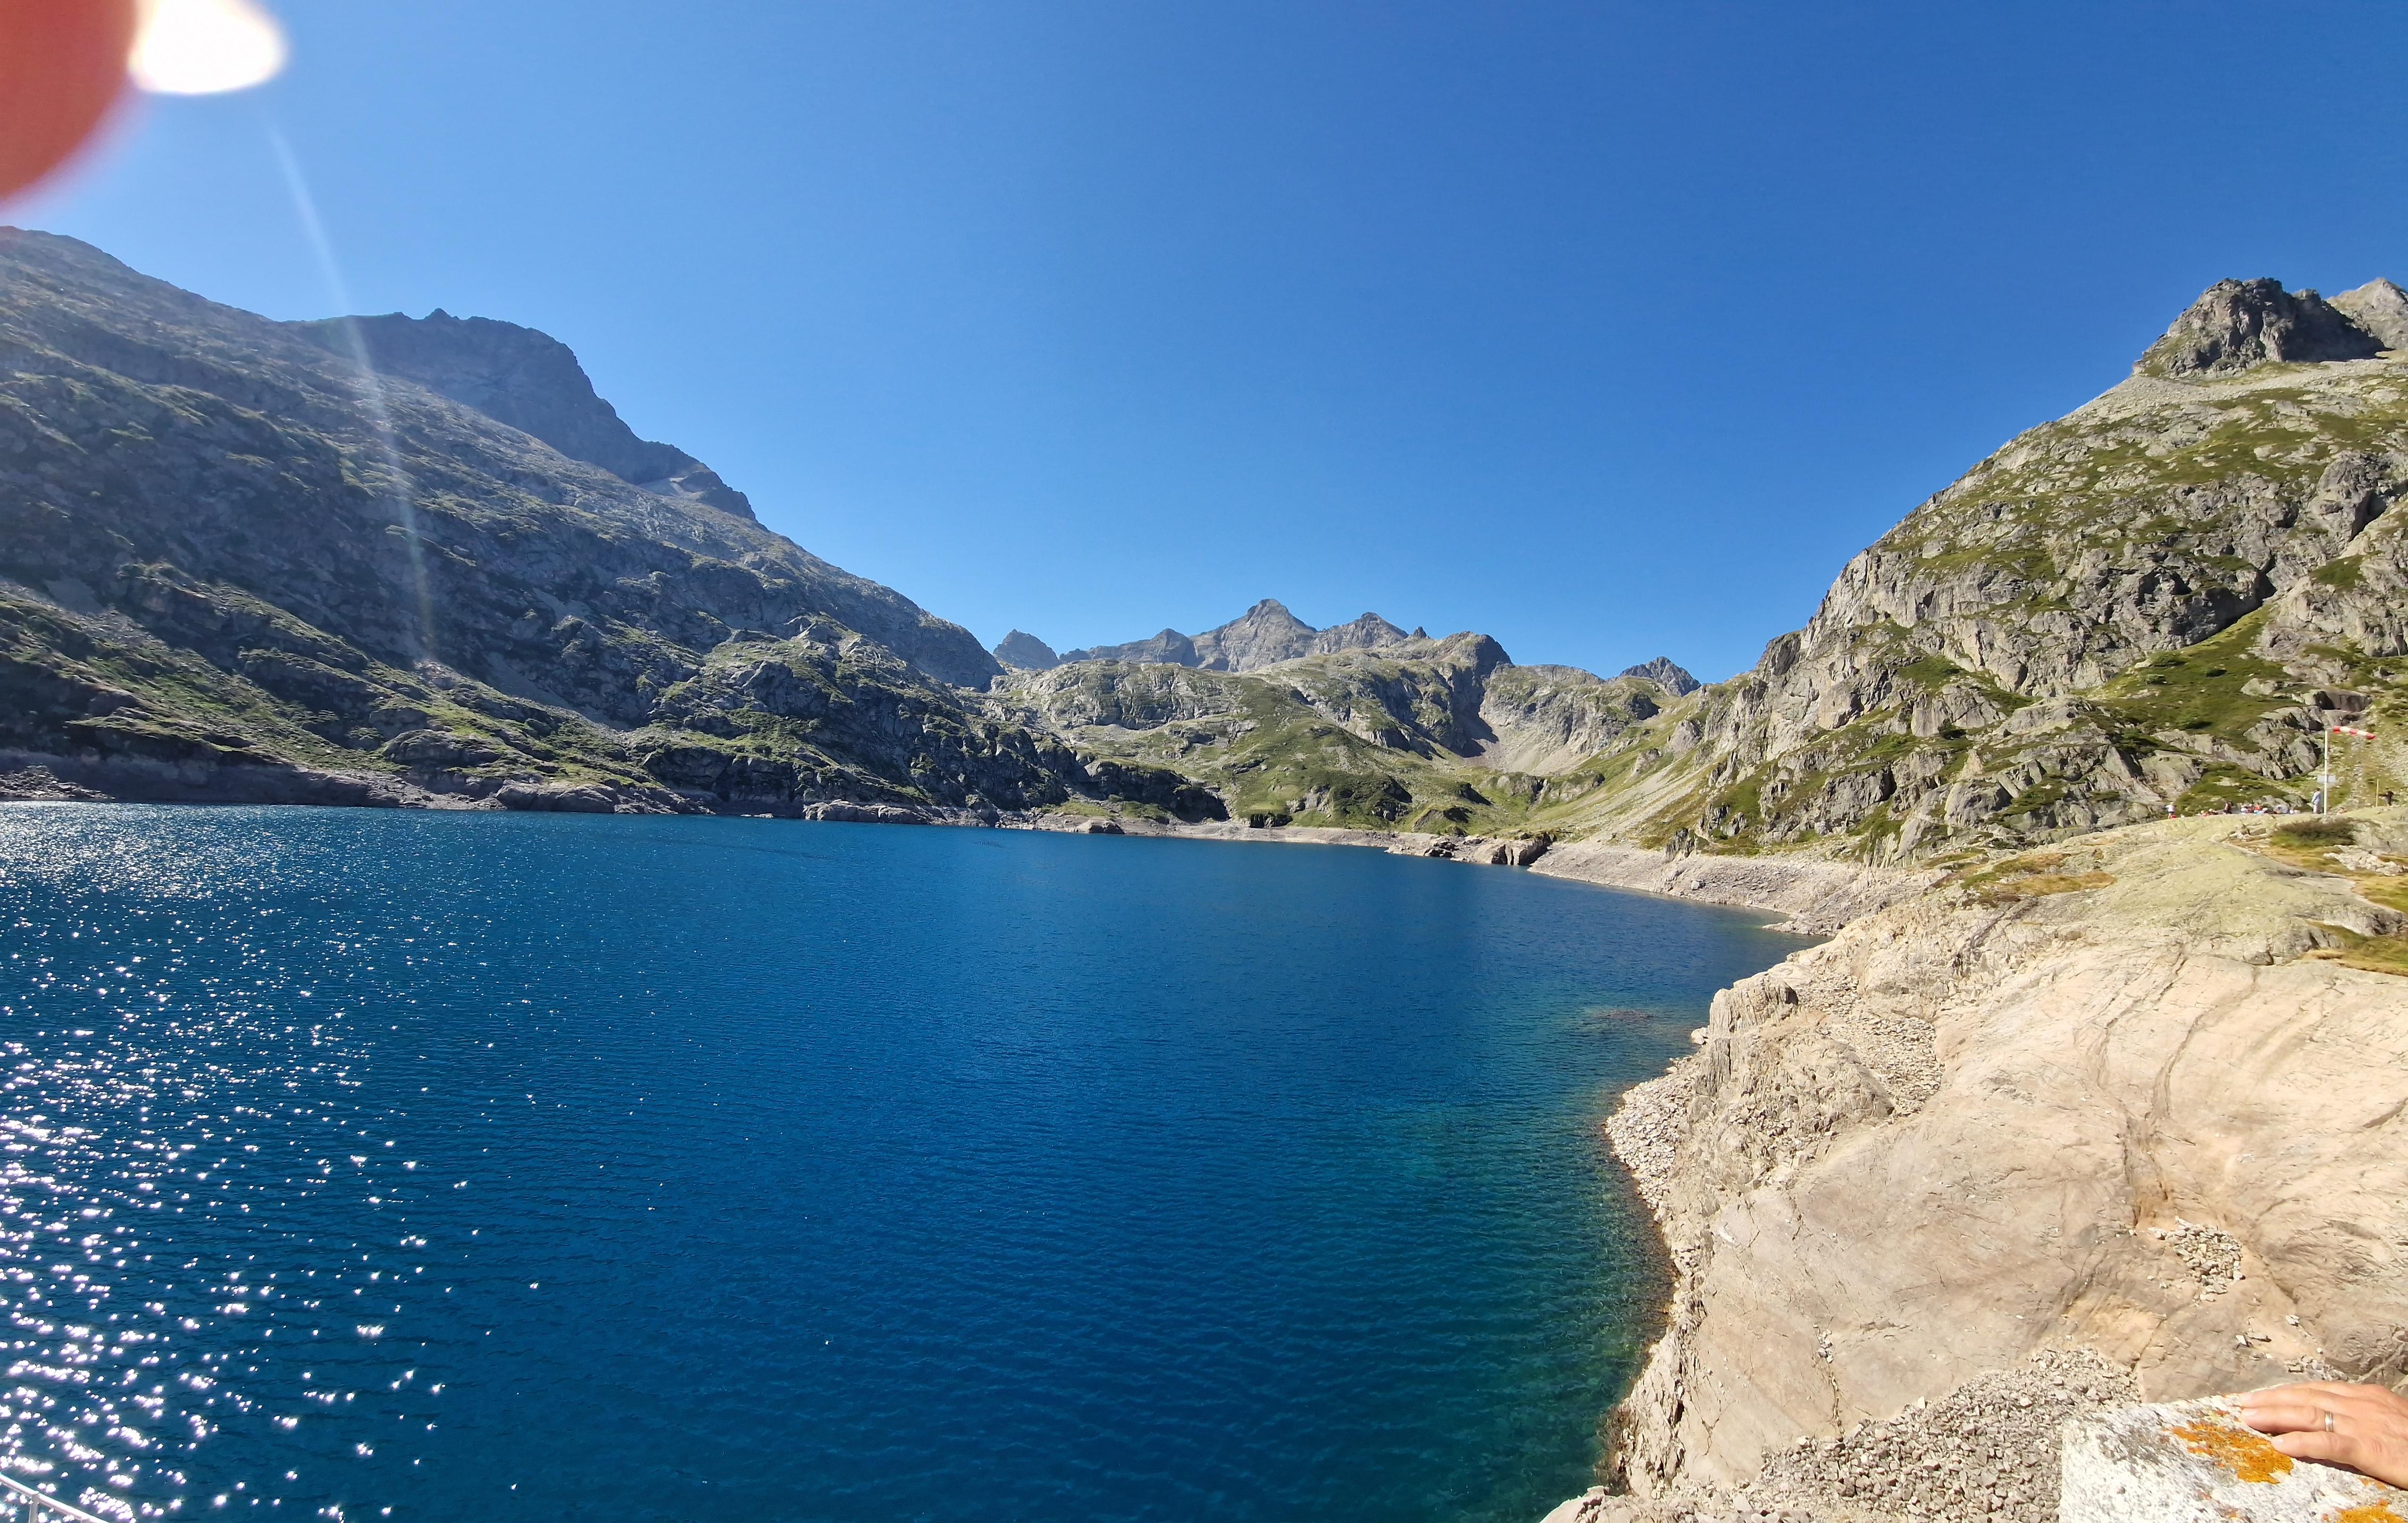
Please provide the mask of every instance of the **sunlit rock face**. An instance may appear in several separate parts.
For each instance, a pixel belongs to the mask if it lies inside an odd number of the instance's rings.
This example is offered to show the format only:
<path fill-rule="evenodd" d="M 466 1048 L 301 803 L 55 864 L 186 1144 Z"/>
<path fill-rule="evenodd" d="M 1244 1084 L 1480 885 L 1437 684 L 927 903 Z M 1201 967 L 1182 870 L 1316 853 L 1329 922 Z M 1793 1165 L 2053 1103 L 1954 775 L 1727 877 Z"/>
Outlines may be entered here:
<path fill-rule="evenodd" d="M 2408 692 L 2408 357 L 2385 347 L 2408 301 L 2380 280 L 2332 302 L 2269 281 L 2222 281 L 2182 314 L 2123 382 L 2071 414 L 2016 436 L 1847 564 L 1805 627 L 1772 640 L 1754 668 L 1695 696 L 1618 743 L 1614 779 L 1567 826 L 1682 850 L 1808 849 L 1902 862 L 1970 846 L 2016 845 L 2150 818 L 2238 806 L 2301 808 L 2313 788 L 2321 732 L 2337 713 L 2386 711 Z M 2349 762 L 2345 803 L 2373 802 L 2401 777 L 2378 745 Z"/>
<path fill-rule="evenodd" d="M 2353 814 L 2354 852 L 2328 855 L 2329 836 L 2253 820 L 2192 818 L 2102 832 L 2046 851 L 1978 859 L 1948 881 L 1850 921 L 1836 936 L 1716 995 L 1696 1053 L 1624 1096 L 1606 1129 L 1662 1228 L 1673 1277 L 1662 1336 L 1613 1422 L 1616 1471 L 1641 1496 L 1689 1501 L 1679 1513 L 1573 1512 L 1602 1523 L 1740 1516 L 1986 1518 L 2023 1523 L 2118 1518 L 2333 1518 L 2332 1507 L 2234 1511 L 2225 1506 L 2280 1472 L 2226 1416 L 2187 1437 L 2210 1457 L 2243 1462 L 2219 1478 L 2146 1431 L 2164 1413 L 2112 1417 L 2070 1446 L 2061 1516 L 2054 1457 L 2060 1422 L 2099 1407 L 2197 1398 L 2308 1378 L 2398 1384 L 2407 1364 L 2408 1277 L 2381 1244 L 2408 1236 L 2408 1154 L 2368 1146 L 2408 1105 L 2408 1037 L 2398 1019 L 2408 914 L 2392 905 L 2408 808 Z M 1755 1493 L 1756 1507 L 1712 1504 L 1714 1487 Z M 2122 1483 L 2130 1505 L 2095 1512 Z"/>
<path fill-rule="evenodd" d="M 2332 306 L 2371 335 L 2386 350 L 2408 351 L 2408 293 L 2389 280 L 2379 279 L 2333 298 Z"/>
<path fill-rule="evenodd" d="M 2330 1465 L 2295 1461 L 2244 1424 L 2233 1401 L 2211 1399 L 2127 1407 L 2069 1424 L 2063 1441 L 2059 1516 L 2070 1523 L 2179 1523 L 2206 1515 L 2248 1523 L 2317 1523 L 2335 1518 L 2377 1520 L 2402 1516 L 2408 1492 Z"/>
<path fill-rule="evenodd" d="M 1659 656 L 1627 668 L 1619 675 L 1644 679 L 1656 682 L 1678 697 L 1697 690 L 1701 684 L 1689 671 L 1664 656 Z"/>
<path fill-rule="evenodd" d="M 2386 346 L 2314 291 L 2286 292 L 2278 280 L 2221 280 L 2201 296 L 2135 365 L 2135 373 L 2170 378 L 2231 375 L 2266 363 L 2313 363 L 2370 358 Z"/>

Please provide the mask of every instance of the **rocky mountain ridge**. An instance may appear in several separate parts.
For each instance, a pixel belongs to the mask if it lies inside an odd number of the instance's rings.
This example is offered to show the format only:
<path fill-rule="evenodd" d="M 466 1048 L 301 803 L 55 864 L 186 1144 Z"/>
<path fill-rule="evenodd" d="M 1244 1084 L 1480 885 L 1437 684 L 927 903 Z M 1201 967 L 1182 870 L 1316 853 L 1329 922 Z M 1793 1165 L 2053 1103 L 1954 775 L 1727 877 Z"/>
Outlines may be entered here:
<path fill-rule="evenodd" d="M 885 588 L 828 565 L 712 496 L 685 453 L 639 440 L 597 396 L 565 346 L 506 323 L 366 320 L 374 377 L 326 345 L 337 328 L 276 323 L 152 281 L 76 240 L 11 230 L 0 235 L 0 774 L 110 797 L 288 798 L 580 808 L 803 810 L 837 800 L 992 812 L 1112 795 L 1058 739 L 995 721 L 975 696 L 1001 669 L 968 633 Z M 1199 800 L 1176 783 L 1121 768 L 1113 775 L 1143 796 Z"/>
<path fill-rule="evenodd" d="M 1026 669 L 1048 669 L 1054 665 L 1097 660 L 1171 665 L 1211 671 L 1249 672 L 1287 660 L 1347 650 L 1381 649 L 1428 637 L 1419 627 L 1410 633 L 1368 611 L 1351 622 L 1319 630 L 1300 620 L 1276 599 L 1265 597 L 1235 620 L 1192 637 L 1168 627 L 1149 639 L 1122 644 L 1072 650 L 1057 656 L 1042 642 L 1015 629 L 995 651 L 1001 661 L 1005 643 L 1012 645 L 1020 657 L 1005 663 Z"/>
<path fill-rule="evenodd" d="M 548 334 L 480 316 L 460 320 L 438 309 L 418 321 L 399 313 L 291 323 L 293 331 L 378 376 L 409 381 L 536 438 L 572 459 L 584 461 L 659 495 L 692 498 L 749 520 L 755 517 L 748 499 L 692 456 L 671 445 L 641 439 L 596 393 L 573 352 Z"/>
<path fill-rule="evenodd" d="M 1666 656 L 1659 656 L 1626 668 L 1618 675 L 1643 679 L 1654 682 L 1680 697 L 1697 690 L 1702 685 L 1696 677 Z"/>
<path fill-rule="evenodd" d="M 2372 337 L 2408 303 L 2387 281 L 2351 292 L 2338 307 L 2260 281 L 2220 283 L 2178 319 L 2127 381 L 2064 418 L 2024 433 L 1932 498 L 1846 567 L 1807 627 L 1771 641 L 1759 664 L 1623 736 L 1584 769 L 1598 786 L 1574 804 L 1533 816 L 1534 826 L 1687 851 L 1799 850 L 1893 862 L 2057 838 L 2106 826 L 2242 803 L 2300 808 L 2313 791 L 2321 732 L 2337 716 L 2373 722 L 2376 742 L 2344 742 L 2340 792 L 2365 800 L 2408 773 L 2388 730 L 2408 682 L 2408 520 L 2392 511 L 2408 487 L 2408 358 Z"/>
<path fill-rule="evenodd" d="M 1495 639 L 1468 633 L 1314 654 L 1243 673 L 1150 661 L 1089 660 L 1007 673 L 991 700 L 999 718 L 1058 736 L 1081 751 L 1168 769 L 1215 789 L 1235 814 L 1261 821 L 1476 834 L 1512 826 L 1558 773 L 1577 766 L 1676 696 L 1651 677 L 1603 679 L 1570 667 L 1515 667 Z"/>
<path fill-rule="evenodd" d="M 1374 614 L 1317 630 L 1270 598 L 1218 628 L 1061 655 L 1018 630 L 992 656 L 963 630 L 759 527 L 746 500 L 684 451 L 642 439 L 595 392 L 569 350 L 528 328 L 440 313 L 278 324 L 175 291 L 69 239 L 7 234 L 0 257 L 0 776 L 36 768 L 91 790 L 152 797 L 280 796 L 279 790 L 458 801 L 796 811 L 833 801 L 968 812 L 1064 808 L 1612 842 L 1680 853 L 1770 853 L 1906 865 L 2228 803 L 2300 804 L 2333 718 L 2372 720 L 2376 741 L 2344 743 L 2335 792 L 2365 798 L 2408 776 L 2391 731 L 2408 668 L 2408 295 L 2380 280 L 2329 300 L 2264 280 L 2219 282 L 2109 393 L 2007 443 L 1847 565 L 1808 626 L 1772 641 L 1754 669 L 1707 688 L 1662 658 L 1612 677 L 1511 663 L 1491 639 L 1404 630 Z"/>
<path fill-rule="evenodd" d="M 2237 374 L 2266 363 L 2319 363 L 2372 358 L 2387 347 L 2336 303 L 2328 303 L 2314 290 L 2287 293 L 2277 280 L 2221 280 L 2201 295 L 2135 363 L 2134 373 L 2165 379 Z M 2396 297 L 2397 288 L 2378 280 L 2342 299 L 2376 308 L 2386 287 Z"/>

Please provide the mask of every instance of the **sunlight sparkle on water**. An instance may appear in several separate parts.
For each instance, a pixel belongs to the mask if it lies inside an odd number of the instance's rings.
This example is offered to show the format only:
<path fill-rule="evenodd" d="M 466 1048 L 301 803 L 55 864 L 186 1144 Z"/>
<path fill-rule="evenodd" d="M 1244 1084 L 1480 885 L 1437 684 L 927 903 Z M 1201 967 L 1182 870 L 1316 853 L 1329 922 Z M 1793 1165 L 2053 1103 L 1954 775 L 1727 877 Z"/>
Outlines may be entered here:
<path fill-rule="evenodd" d="M 1659 1284 L 1635 1203 L 1601 1167 L 1598 1125 L 1617 1088 L 1680 1052 L 1711 991 L 1792 945 L 1733 913 L 1374 853 L 748 821 L 110 805 L 0 805 L 0 1471 L 118 1523 L 192 1517 L 529 1523 L 620 1512 L 628 1495 L 693 1523 L 782 1516 L 974 1523 L 995 1516 L 1514 1523 L 1587 1484 L 1598 1421 L 1640 1360 Z"/>

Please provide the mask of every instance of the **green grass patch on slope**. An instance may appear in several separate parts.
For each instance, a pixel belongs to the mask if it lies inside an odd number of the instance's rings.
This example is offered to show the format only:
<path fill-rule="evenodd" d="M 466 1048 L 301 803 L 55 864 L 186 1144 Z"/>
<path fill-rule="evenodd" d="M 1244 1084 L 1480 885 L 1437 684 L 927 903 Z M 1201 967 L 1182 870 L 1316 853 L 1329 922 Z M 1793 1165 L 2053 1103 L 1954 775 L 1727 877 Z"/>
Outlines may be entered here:
<path fill-rule="evenodd" d="M 2265 621 L 2265 610 L 2252 611 L 2211 639 L 2177 652 L 2158 654 L 2085 696 L 2106 713 L 2111 728 L 2209 734 L 2238 742 L 2264 716 L 2292 705 L 2282 694 L 2299 684 L 2281 666 L 2254 654 L 2251 649 Z M 2276 691 L 2253 694 L 2245 689 L 2254 682 Z"/>

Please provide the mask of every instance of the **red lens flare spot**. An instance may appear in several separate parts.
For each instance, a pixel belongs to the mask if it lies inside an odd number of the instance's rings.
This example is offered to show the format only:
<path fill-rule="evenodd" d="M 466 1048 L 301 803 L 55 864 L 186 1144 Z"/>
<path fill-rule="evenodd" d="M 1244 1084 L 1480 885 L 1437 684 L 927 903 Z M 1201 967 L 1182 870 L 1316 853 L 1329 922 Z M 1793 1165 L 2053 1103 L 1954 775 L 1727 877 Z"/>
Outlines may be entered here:
<path fill-rule="evenodd" d="M 127 90 L 126 65 L 136 28 L 136 0 L 0 0 L 0 198 L 16 195 L 52 173 L 92 136 L 113 105 Z"/>

